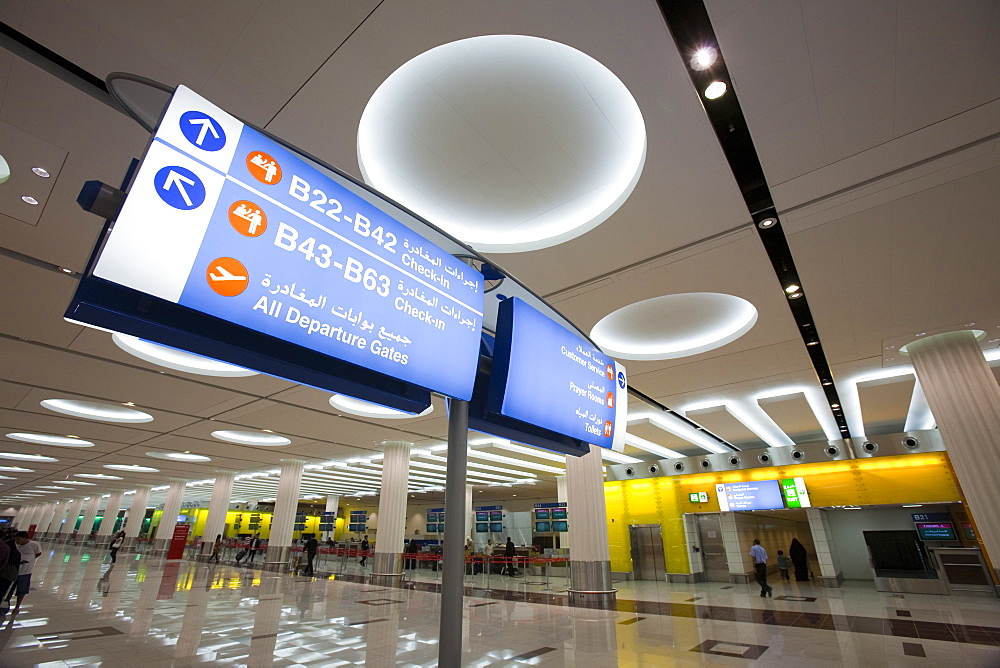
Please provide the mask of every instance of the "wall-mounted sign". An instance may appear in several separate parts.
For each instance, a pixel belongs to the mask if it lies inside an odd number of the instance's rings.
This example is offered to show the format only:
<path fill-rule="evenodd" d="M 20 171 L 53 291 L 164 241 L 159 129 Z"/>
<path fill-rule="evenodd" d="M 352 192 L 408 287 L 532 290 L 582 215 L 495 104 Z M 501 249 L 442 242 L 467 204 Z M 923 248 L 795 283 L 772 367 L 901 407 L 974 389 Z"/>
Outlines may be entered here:
<path fill-rule="evenodd" d="M 690 492 L 689 495 L 689 502 L 694 503 L 707 503 L 709 499 L 708 493 L 704 492 Z"/>
<path fill-rule="evenodd" d="M 167 108 L 118 217 L 92 269 L 93 276 L 237 326 L 405 383 L 460 399 L 470 399 L 477 367 L 483 312 L 483 276 L 417 233 L 424 223 L 351 180 L 283 146 L 180 85 Z M 282 367 L 262 370 L 316 385 L 315 371 L 300 378 L 294 374 L 309 362 L 281 358 Z M 101 326 L 122 325 L 98 312 L 71 309 L 66 316 Z M 344 382 L 357 382 L 357 376 L 337 367 Z M 160 341 L 172 345 L 169 332 L 156 331 Z M 184 332 L 183 318 L 174 317 L 173 327 Z M 141 337 L 150 333 L 148 324 L 133 331 Z M 257 345 L 253 355 L 266 355 L 267 346 Z"/>
<path fill-rule="evenodd" d="M 911 516 L 914 522 L 951 522 L 951 517 L 950 513 L 944 512 L 938 513 L 912 513 Z"/>
<path fill-rule="evenodd" d="M 493 363 L 487 406 L 488 411 L 589 443 L 619 451 L 623 450 L 627 403 L 627 378 L 624 368 L 578 334 L 569 330 L 519 299 L 513 298 L 501 302 L 499 309 Z"/>
<path fill-rule="evenodd" d="M 777 480 L 768 480 L 754 482 L 722 483 L 716 484 L 716 491 L 721 511 L 735 511 L 780 509 L 785 507 L 782 498 L 782 493 Z"/>
<path fill-rule="evenodd" d="M 951 522 L 916 522 L 915 524 L 919 537 L 923 540 L 933 540 L 948 541 L 957 540 L 957 538 L 954 526 Z"/>
<path fill-rule="evenodd" d="M 806 508 L 811 507 L 810 501 L 804 478 L 800 477 L 786 479 L 781 479 L 780 483 L 786 507 L 789 508 Z"/>

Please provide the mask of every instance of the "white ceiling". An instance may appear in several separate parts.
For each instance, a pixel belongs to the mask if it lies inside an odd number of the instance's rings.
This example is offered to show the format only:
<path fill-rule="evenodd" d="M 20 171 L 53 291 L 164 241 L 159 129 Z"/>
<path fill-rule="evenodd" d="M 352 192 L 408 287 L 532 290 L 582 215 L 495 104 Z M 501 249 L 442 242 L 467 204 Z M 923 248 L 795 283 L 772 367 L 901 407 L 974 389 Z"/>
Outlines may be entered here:
<path fill-rule="evenodd" d="M 439 44 L 484 34 L 525 34 L 563 42 L 602 62 L 628 87 L 641 109 L 647 132 L 646 165 L 632 195 L 606 222 L 576 239 L 543 250 L 494 256 L 496 260 L 586 331 L 607 314 L 640 299 L 687 292 L 717 292 L 745 298 L 759 310 L 758 322 L 743 338 L 688 358 L 627 363 L 632 386 L 698 422 L 741 448 L 767 446 L 766 438 L 801 442 L 822 439 L 829 420 L 807 352 L 711 127 L 655 2 L 612 3 L 576 0 L 469 2 L 385 0 L 298 3 L 237 1 L 156 3 L 7 0 L 0 5 L 0 20 L 99 77 L 122 70 L 191 88 L 232 112 L 358 177 L 356 127 L 369 97 L 405 61 Z M 870 435 L 902 430 L 914 387 L 912 375 L 853 383 L 884 368 L 886 343 L 911 334 L 991 320 L 990 339 L 1000 338 L 993 287 L 1000 284 L 1000 149 L 1000 1 L 837 3 L 789 0 L 781 3 L 710 0 L 707 5 L 788 239 L 828 359 L 852 421 Z M 375 455 L 382 440 L 410 440 L 423 447 L 442 444 L 448 429 L 442 400 L 430 416 L 394 422 L 339 415 L 324 392 L 263 376 L 223 379 L 165 370 L 125 354 L 106 335 L 61 320 L 77 281 L 54 267 L 83 271 L 103 223 L 74 203 L 84 180 L 119 184 L 131 158 L 141 155 L 149 135 L 133 121 L 20 59 L 0 50 L 0 150 L 16 173 L 0 190 L 0 430 L 76 435 L 96 442 L 93 449 L 38 447 L 0 437 L 0 450 L 51 455 L 60 462 L 22 465 L 36 471 L 1 481 L 4 494 L 115 463 L 156 465 L 160 474 L 124 474 L 117 487 L 211 478 L 217 467 L 245 473 L 273 470 L 287 456 L 318 463 Z M 113 425 L 60 416 L 38 406 L 47 397 L 133 403 L 156 418 L 145 425 Z M 281 449 L 233 445 L 210 438 L 215 429 L 271 429 L 293 440 Z M 643 419 L 628 431 L 684 455 L 705 450 Z M 494 464 L 527 474 L 557 462 L 487 445 L 482 451 L 522 461 Z M 188 450 L 214 458 L 204 465 L 147 458 L 149 450 Z M 554 498 L 553 472 L 538 471 L 539 484 L 517 488 L 518 497 Z M 349 478 L 341 473 L 310 472 L 304 492 L 320 493 Z M 273 497 L 273 482 L 242 482 L 233 498 Z M 480 486 L 482 498 L 504 498 L 513 488 Z M 378 480 L 378 463 L 362 466 L 357 479 Z M 45 181 L 25 171 L 38 164 L 53 174 Z M 192 498 L 207 498 L 210 484 L 191 489 Z M 441 464 L 435 452 L 414 462 Z M 37 208 L 21 202 L 21 194 L 36 196 Z M 631 445 L 628 455 L 654 457 Z M 81 489 L 108 492 L 112 484 Z"/>

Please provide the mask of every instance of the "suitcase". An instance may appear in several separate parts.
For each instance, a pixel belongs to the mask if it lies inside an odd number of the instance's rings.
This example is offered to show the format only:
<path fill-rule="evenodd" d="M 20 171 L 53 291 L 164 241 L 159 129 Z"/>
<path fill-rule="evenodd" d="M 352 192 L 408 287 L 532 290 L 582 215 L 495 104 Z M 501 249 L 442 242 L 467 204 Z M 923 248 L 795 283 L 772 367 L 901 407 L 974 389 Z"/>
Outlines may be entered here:
<path fill-rule="evenodd" d="M 244 549 L 237 553 L 236 558 L 237 563 L 247 556 L 248 550 Z"/>

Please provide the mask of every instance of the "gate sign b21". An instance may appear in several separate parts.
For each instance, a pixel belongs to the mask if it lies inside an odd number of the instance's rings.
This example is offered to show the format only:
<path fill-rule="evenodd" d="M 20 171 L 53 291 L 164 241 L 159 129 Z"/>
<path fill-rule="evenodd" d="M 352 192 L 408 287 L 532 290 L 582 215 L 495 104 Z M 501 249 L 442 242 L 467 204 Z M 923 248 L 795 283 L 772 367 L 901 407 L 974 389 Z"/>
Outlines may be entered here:
<path fill-rule="evenodd" d="M 483 311 L 483 275 L 434 245 L 398 219 L 406 214 L 357 184 L 274 141 L 180 85 L 167 108 L 118 218 L 93 269 L 93 276 L 446 396 L 470 399 L 478 361 Z"/>

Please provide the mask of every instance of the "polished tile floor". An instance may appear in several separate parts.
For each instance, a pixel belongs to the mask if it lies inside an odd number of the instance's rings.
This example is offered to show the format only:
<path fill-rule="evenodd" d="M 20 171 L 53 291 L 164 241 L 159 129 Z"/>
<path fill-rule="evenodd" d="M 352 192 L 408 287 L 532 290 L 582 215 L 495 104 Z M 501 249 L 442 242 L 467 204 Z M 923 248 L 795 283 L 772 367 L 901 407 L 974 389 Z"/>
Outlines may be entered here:
<path fill-rule="evenodd" d="M 32 590 L 18 614 L 7 613 L 0 628 L 0 666 L 144 666 L 237 665 L 262 666 L 436 666 L 439 614 L 438 573 L 422 569 L 400 588 L 372 587 L 356 563 L 331 562 L 323 578 L 312 579 L 228 564 L 212 565 L 122 554 L 114 568 L 103 562 L 106 552 L 60 546 L 44 552 L 37 565 Z M 1000 665 L 1000 600 L 878 593 L 862 582 L 835 589 L 776 581 L 774 599 L 761 599 L 752 586 L 711 583 L 687 585 L 647 582 L 618 583 L 618 610 L 606 611 L 566 607 L 565 579 L 531 575 L 515 578 L 479 575 L 466 577 L 463 666 L 635 666 L 712 665 L 821 666 Z"/>

